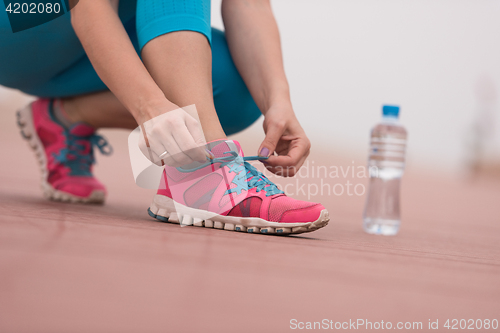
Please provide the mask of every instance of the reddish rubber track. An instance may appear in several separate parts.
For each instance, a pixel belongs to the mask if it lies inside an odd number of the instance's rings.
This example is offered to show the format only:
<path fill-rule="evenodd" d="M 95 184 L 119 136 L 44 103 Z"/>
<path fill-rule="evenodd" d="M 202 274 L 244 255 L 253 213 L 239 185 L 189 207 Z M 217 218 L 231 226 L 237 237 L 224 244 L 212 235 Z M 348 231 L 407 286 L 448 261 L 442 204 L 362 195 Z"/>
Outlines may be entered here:
<path fill-rule="evenodd" d="M 303 236 L 276 237 L 181 226 L 154 221 L 146 212 L 155 191 L 139 189 L 134 185 L 128 159 L 125 134 L 114 132 L 109 136 L 116 152 L 112 158 L 99 158 L 97 173 L 108 187 L 109 196 L 105 206 L 86 206 L 49 202 L 43 199 L 39 187 L 39 172 L 34 157 L 14 129 L 2 123 L 0 190 L 0 332 L 290 332 L 290 320 L 307 321 L 363 319 L 388 322 L 422 321 L 425 329 L 429 319 L 443 323 L 447 319 L 500 318 L 500 185 L 495 181 L 464 182 L 430 178 L 410 170 L 404 180 L 402 229 L 398 237 L 381 237 L 366 235 L 361 228 L 361 213 L 364 198 L 353 196 L 324 196 L 320 200 L 330 212 L 331 220 L 327 227 Z M 3 110 L 2 122 L 14 125 L 14 116 Z M 325 158 L 324 163 L 340 163 Z"/>

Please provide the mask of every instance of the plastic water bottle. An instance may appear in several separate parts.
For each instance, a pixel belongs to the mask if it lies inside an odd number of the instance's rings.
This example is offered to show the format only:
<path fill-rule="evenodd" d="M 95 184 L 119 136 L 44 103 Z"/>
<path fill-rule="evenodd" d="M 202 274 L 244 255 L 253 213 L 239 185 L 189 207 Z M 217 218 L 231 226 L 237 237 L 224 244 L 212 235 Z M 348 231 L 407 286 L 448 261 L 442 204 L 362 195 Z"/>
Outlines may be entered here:
<path fill-rule="evenodd" d="M 363 216 L 364 230 L 370 234 L 391 235 L 395 235 L 399 231 L 400 225 L 400 184 L 405 165 L 405 155 L 407 136 L 407 132 L 403 126 L 399 123 L 399 107 L 386 105 L 383 108 L 383 114 L 382 121 L 373 128 L 371 132 L 371 137 L 369 159 L 368 164 L 370 179 L 368 193 Z"/>

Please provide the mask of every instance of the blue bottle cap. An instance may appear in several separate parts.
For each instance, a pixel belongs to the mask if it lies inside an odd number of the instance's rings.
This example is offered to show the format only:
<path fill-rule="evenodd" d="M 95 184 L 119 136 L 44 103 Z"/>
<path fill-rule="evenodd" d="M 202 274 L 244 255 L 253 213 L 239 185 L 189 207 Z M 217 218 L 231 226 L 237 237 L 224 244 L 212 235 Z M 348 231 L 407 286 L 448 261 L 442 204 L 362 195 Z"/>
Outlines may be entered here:
<path fill-rule="evenodd" d="M 393 117 L 398 118 L 399 114 L 399 110 L 400 110 L 399 106 L 388 105 L 384 105 L 382 110 L 383 112 L 383 116 L 386 117 Z"/>

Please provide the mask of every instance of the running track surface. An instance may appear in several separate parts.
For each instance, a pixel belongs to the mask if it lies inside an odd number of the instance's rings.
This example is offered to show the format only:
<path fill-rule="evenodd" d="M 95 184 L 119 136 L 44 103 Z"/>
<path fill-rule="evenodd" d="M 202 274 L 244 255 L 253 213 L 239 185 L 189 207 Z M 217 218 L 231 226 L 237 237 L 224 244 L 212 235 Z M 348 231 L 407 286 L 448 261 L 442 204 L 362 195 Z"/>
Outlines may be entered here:
<path fill-rule="evenodd" d="M 54 203 L 43 200 L 39 187 L 39 172 L 33 156 L 14 128 L 14 115 L 10 108 L 0 113 L 2 159 L 0 179 L 0 332 L 289 332 L 291 319 L 304 322 L 328 319 L 335 323 L 362 319 L 374 322 L 422 322 L 426 332 L 429 320 L 438 320 L 441 328 L 447 319 L 500 319 L 500 184 L 495 180 L 465 181 L 409 170 L 403 181 L 403 228 L 397 237 L 381 237 L 366 235 L 361 228 L 361 215 L 364 198 L 356 196 L 315 196 L 329 209 L 332 220 L 326 228 L 298 237 L 277 237 L 181 226 L 156 222 L 145 213 L 154 191 L 137 188 L 134 184 L 128 159 L 125 132 L 107 132 L 116 151 L 112 158 L 98 158 L 97 175 L 108 185 L 109 195 L 105 206 L 86 206 Z M 322 151 L 322 161 L 313 153 L 310 159 L 325 165 L 351 165 L 351 160 L 342 162 L 330 151 Z M 255 149 L 256 139 L 247 143 Z"/>

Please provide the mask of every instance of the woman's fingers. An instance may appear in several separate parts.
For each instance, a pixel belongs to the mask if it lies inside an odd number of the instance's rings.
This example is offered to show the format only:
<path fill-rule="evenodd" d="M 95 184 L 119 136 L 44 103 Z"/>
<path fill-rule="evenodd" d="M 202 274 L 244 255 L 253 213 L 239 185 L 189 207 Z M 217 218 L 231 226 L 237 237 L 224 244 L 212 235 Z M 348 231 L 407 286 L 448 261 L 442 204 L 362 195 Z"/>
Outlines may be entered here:
<path fill-rule="evenodd" d="M 162 165 L 162 160 L 166 164 L 173 162 L 172 158 L 168 153 L 164 154 L 167 150 L 161 143 L 159 140 L 150 135 L 143 135 L 139 142 L 139 147 L 142 153 L 151 161 L 156 164 L 160 166 Z"/>
<path fill-rule="evenodd" d="M 206 154 L 204 149 L 205 141 L 201 126 L 198 121 L 182 109 L 178 109 L 164 113 L 145 122 L 141 127 L 141 131 L 144 139 L 139 142 L 139 146 L 144 155 L 155 164 L 161 165 L 161 160 L 168 165 L 177 167 L 189 164 L 195 161 L 202 162 L 206 161 Z"/>
<path fill-rule="evenodd" d="M 264 157 L 273 156 L 273 154 L 276 149 L 276 147 L 286 128 L 285 123 L 280 121 L 281 122 L 274 122 L 268 125 L 265 139 L 261 144 L 258 151 L 258 155 Z"/>
<path fill-rule="evenodd" d="M 206 161 L 206 154 L 204 150 L 202 145 L 196 143 L 194 138 L 189 130 L 185 124 L 182 124 L 173 131 L 173 135 L 176 142 L 182 154 L 189 159 L 190 163 L 194 161 L 202 162 Z"/>
<path fill-rule="evenodd" d="M 171 133 L 165 133 L 162 138 L 162 141 L 166 149 L 172 158 L 175 162 L 171 164 L 166 164 L 168 165 L 178 167 L 192 163 L 193 161 L 188 155 L 184 154 L 183 150 L 179 146 L 178 142 Z M 179 139 L 180 142 L 183 139 Z"/>
<path fill-rule="evenodd" d="M 269 156 L 265 161 L 262 161 L 266 166 L 269 171 L 279 175 L 287 176 L 291 176 L 295 175 L 303 164 L 309 154 L 310 148 L 310 143 L 305 133 L 294 114 L 291 105 L 282 104 L 270 108 L 265 114 L 263 126 L 266 133 L 266 136 L 259 149 L 259 156 Z M 275 151 L 278 155 L 273 155 Z"/>
<path fill-rule="evenodd" d="M 206 143 L 205 136 L 202 129 L 201 124 L 195 118 L 188 114 L 186 116 L 186 120 L 185 124 L 193 140 L 196 147 L 195 151 L 193 151 L 194 155 L 194 159 L 198 161 L 206 161 L 207 154 L 205 149 L 206 147 Z"/>
<path fill-rule="evenodd" d="M 296 166 L 303 157 L 308 154 L 309 148 L 306 142 L 299 141 L 295 142 L 291 141 L 286 155 L 271 155 L 266 161 L 267 164 L 273 166 L 278 166 L 289 167 Z"/>
<path fill-rule="evenodd" d="M 188 114 L 186 114 L 186 119 L 185 124 L 192 137 L 194 141 L 198 147 L 205 146 L 206 144 L 205 136 L 202 129 L 201 125 L 198 120 L 195 119 L 195 118 Z"/>
<path fill-rule="evenodd" d="M 287 177 L 295 175 L 303 164 L 309 154 L 309 146 L 308 142 L 300 140 L 294 141 L 293 140 L 288 142 L 289 148 L 287 146 L 286 155 L 272 155 L 265 161 L 266 167 L 269 171 L 281 176 Z"/>
<path fill-rule="evenodd" d="M 302 157 L 296 165 L 290 166 L 280 166 L 282 165 L 275 166 L 267 165 L 266 168 L 269 171 L 279 176 L 286 177 L 291 177 L 297 174 L 307 158 L 308 153 L 306 155 Z"/>

